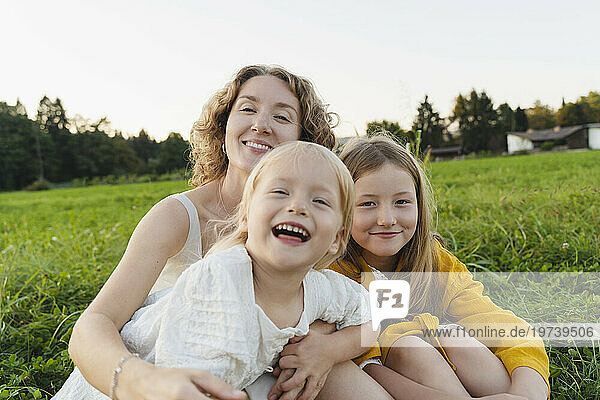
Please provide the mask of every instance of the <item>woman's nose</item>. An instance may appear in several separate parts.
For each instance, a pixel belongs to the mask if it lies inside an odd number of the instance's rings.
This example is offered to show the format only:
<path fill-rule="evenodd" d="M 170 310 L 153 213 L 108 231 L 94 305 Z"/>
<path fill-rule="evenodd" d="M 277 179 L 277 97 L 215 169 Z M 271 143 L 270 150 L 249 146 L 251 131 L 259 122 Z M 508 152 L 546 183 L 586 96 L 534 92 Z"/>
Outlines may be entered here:
<path fill-rule="evenodd" d="M 261 134 L 271 134 L 271 127 L 269 117 L 263 112 L 258 112 L 255 116 L 254 122 L 251 128 L 254 132 Z"/>

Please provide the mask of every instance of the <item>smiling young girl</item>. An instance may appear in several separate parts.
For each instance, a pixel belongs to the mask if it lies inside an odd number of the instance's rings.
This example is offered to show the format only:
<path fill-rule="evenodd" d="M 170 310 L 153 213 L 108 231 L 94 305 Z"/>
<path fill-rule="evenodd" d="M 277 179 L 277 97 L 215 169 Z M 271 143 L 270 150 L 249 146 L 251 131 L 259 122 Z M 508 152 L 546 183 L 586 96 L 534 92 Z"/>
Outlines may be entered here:
<path fill-rule="evenodd" d="M 172 288 L 159 291 L 150 296 L 120 332 L 123 340 L 131 354 L 159 367 L 201 369 L 226 382 L 238 391 L 219 398 L 241 399 L 245 396 L 239 390 L 246 388 L 264 373 L 272 370 L 284 345 L 293 337 L 306 335 L 312 322 L 318 319 L 336 324 L 338 329 L 364 324 L 364 335 L 372 335 L 369 322 L 368 294 L 360 285 L 331 270 L 318 271 L 344 253 L 351 225 L 353 205 L 353 183 L 347 169 L 333 153 L 319 145 L 303 142 L 294 142 L 277 147 L 261 160 L 248 178 L 238 212 L 232 220 L 236 229 L 217 242 L 206 257 L 188 268 Z M 55 399 L 104 399 L 108 398 L 88 383 L 76 369 Z M 361 354 L 360 335 L 356 335 L 355 345 L 345 354 L 338 349 L 334 357 L 339 361 Z M 117 399 L 121 392 L 117 373 L 110 394 Z M 203 394 L 182 393 L 180 398 L 207 399 Z M 129 354 L 120 364 L 131 358 Z"/>
<path fill-rule="evenodd" d="M 211 226 L 211 221 L 228 219 L 239 204 L 245 182 L 254 166 L 271 149 L 285 142 L 300 140 L 317 143 L 331 149 L 336 144 L 333 130 L 335 115 L 329 112 L 310 81 L 279 66 L 251 65 L 240 69 L 231 80 L 213 95 L 204 106 L 200 120 L 195 123 L 190 136 L 194 189 L 167 197 L 156 204 L 141 220 L 133 232 L 122 258 L 105 284 L 74 326 L 69 345 L 69 353 L 75 364 L 90 383 L 105 394 L 109 394 L 111 382 L 120 360 L 129 353 L 118 333 L 150 294 L 172 286 L 185 269 L 202 258 L 219 237 Z M 140 359 L 131 359 L 123 366 L 119 376 L 122 400 L 145 398 L 176 399 L 176 393 L 203 390 L 221 398 L 224 388 L 200 370 L 159 368 Z M 304 393 L 313 393 L 319 384 L 335 399 L 362 399 L 360 392 L 345 392 L 347 380 L 360 381 L 374 393 L 381 389 L 377 383 L 350 361 L 337 364 L 328 369 L 329 360 L 295 369 L 311 382 Z M 318 349 L 322 340 L 317 340 L 312 348 L 319 356 L 310 360 L 328 359 L 329 353 Z M 352 335 L 336 338 L 341 347 L 352 342 Z M 310 339 L 319 333 L 314 323 L 311 327 Z M 303 345 L 309 344 L 311 340 L 303 340 Z"/>
<path fill-rule="evenodd" d="M 383 327 L 378 347 L 355 360 L 397 399 L 453 399 L 487 396 L 491 398 L 514 398 L 509 394 L 523 396 L 529 399 L 545 399 L 548 395 L 548 359 L 541 340 L 487 347 L 473 338 L 454 335 L 432 337 L 424 334 L 441 329 L 451 329 L 457 325 L 440 325 L 440 321 L 466 327 L 489 323 L 526 324 L 509 311 L 503 310 L 482 295 L 483 285 L 474 280 L 464 265 L 445 249 L 430 229 L 432 218 L 432 204 L 430 188 L 426 177 L 416 159 L 400 145 L 385 137 L 376 137 L 371 139 L 354 139 L 347 143 L 340 155 L 355 180 L 356 207 L 347 256 L 329 267 L 367 286 L 372 280 L 394 278 L 410 272 L 411 295 L 409 309 L 410 315 L 406 320 Z"/>

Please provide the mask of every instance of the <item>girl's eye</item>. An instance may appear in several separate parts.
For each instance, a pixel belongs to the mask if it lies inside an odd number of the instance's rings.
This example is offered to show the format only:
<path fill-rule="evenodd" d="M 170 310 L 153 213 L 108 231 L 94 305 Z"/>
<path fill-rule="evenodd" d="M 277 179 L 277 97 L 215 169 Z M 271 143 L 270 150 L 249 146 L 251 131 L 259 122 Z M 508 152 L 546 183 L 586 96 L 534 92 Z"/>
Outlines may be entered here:
<path fill-rule="evenodd" d="M 320 198 L 316 199 L 315 198 L 314 202 L 320 204 L 327 206 L 329 206 L 329 204 L 326 200 L 322 199 L 318 199 Z"/>
<path fill-rule="evenodd" d="M 254 112 L 254 109 L 250 107 L 244 107 L 239 111 L 246 112 Z"/>
<path fill-rule="evenodd" d="M 281 189 L 275 189 L 277 190 L 273 190 L 272 193 L 276 194 L 287 195 L 287 192 Z"/>
<path fill-rule="evenodd" d="M 398 200 L 397 199 L 396 204 L 402 205 L 409 204 L 409 201 L 407 200 Z"/>
<path fill-rule="evenodd" d="M 375 202 L 371 201 L 364 201 L 366 202 L 359 203 L 358 206 L 361 207 L 370 207 L 375 205 Z"/>

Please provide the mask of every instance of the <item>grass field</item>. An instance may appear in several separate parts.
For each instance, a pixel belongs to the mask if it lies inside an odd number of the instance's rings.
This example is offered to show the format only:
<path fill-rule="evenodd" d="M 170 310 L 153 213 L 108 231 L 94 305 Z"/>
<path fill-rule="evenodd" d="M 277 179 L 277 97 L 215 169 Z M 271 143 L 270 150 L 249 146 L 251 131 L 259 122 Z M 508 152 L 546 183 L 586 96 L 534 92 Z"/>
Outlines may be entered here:
<path fill-rule="evenodd" d="M 118 261 L 136 224 L 154 203 L 171 193 L 186 190 L 186 183 L 181 181 L 57 190 L 33 193 L 24 192 L 0 193 L 0 398 L 49 398 L 60 387 L 72 368 L 66 349 L 72 327 L 78 316 L 95 295 Z M 429 170 L 438 202 L 437 230 L 446 239 L 446 246 L 473 270 L 530 271 L 600 271 L 600 151 L 586 151 L 432 163 Z M 593 348 L 550 348 L 552 399 L 600 399 L 600 350 Z M 587 302 L 599 302 L 598 297 L 590 296 Z"/>

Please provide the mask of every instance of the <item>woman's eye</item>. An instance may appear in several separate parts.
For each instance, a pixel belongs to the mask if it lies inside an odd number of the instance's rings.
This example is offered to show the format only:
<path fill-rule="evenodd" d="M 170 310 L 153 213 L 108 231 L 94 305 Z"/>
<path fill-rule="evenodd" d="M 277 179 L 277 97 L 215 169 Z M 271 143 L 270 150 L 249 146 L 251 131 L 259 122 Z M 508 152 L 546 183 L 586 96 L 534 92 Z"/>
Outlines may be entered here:
<path fill-rule="evenodd" d="M 272 193 L 277 194 L 286 195 L 287 193 L 287 192 L 281 189 L 275 189 L 277 190 L 273 190 Z"/>
<path fill-rule="evenodd" d="M 278 115 L 276 116 L 275 117 L 275 118 L 286 122 L 291 122 L 290 119 L 283 115 Z"/>
<path fill-rule="evenodd" d="M 396 204 L 403 205 L 411 203 L 407 200 L 398 200 L 397 199 Z"/>
<path fill-rule="evenodd" d="M 242 107 L 244 108 L 240 109 L 240 111 L 245 112 L 254 112 L 254 109 L 250 107 Z"/>

